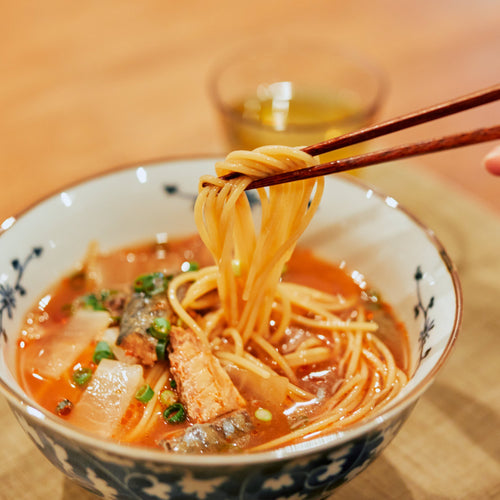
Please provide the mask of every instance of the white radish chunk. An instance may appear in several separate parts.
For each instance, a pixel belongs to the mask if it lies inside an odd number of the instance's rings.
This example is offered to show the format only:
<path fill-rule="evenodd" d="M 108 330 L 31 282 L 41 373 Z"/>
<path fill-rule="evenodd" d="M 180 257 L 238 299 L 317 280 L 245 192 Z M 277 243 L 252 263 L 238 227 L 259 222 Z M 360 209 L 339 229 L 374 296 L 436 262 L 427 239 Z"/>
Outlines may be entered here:
<path fill-rule="evenodd" d="M 70 415 L 69 422 L 81 428 L 103 437 L 111 437 L 116 429 L 137 391 L 143 383 L 143 369 L 141 365 L 130 365 L 116 360 L 102 359 L 80 399 L 75 405 Z"/>
<path fill-rule="evenodd" d="M 68 321 L 61 331 L 54 335 L 47 336 L 40 354 L 33 361 L 33 369 L 45 378 L 58 379 L 65 371 L 72 367 L 77 359 L 92 340 L 102 335 L 110 323 L 110 316 L 108 312 L 82 309 L 78 309 L 75 313 Z"/>

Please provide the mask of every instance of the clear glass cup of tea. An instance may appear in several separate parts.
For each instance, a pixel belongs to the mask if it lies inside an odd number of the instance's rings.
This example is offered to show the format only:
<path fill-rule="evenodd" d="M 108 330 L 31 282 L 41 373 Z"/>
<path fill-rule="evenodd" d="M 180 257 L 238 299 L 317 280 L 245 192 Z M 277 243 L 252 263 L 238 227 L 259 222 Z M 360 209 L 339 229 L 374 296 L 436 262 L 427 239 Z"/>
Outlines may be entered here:
<path fill-rule="evenodd" d="M 377 65 L 363 55 L 323 41 L 283 39 L 277 40 L 264 39 L 235 49 L 217 62 L 209 78 L 209 91 L 221 118 L 230 150 L 241 149 L 250 150 L 262 145 L 277 144 L 292 146 L 307 146 L 364 127 L 373 122 L 384 100 L 387 89 L 385 75 Z M 363 146 L 352 146 L 322 156 L 320 160 L 327 161 L 363 152 Z"/>

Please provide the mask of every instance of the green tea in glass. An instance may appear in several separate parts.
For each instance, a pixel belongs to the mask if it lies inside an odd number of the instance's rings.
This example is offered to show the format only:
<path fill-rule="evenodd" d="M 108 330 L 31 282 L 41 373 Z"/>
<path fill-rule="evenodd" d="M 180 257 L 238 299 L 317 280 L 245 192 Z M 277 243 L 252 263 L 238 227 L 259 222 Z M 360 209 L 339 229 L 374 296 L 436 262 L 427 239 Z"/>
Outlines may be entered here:
<path fill-rule="evenodd" d="M 372 123 L 385 95 L 384 77 L 377 67 L 360 55 L 333 47 L 327 43 L 282 40 L 278 41 L 264 41 L 236 51 L 217 66 L 210 80 L 211 95 L 219 112 L 228 141 L 228 149 L 253 149 L 261 145 L 280 144 L 291 146 L 307 146 L 363 127 Z M 322 156 L 321 160 L 326 161 L 363 152 L 362 146 L 352 146 Z"/>

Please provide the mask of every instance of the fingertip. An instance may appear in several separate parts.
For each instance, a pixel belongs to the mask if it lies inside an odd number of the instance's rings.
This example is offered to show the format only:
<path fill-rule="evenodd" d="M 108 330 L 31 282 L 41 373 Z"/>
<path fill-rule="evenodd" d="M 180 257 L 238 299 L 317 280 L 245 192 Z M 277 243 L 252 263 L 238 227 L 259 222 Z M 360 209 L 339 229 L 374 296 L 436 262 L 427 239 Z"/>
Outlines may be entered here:
<path fill-rule="evenodd" d="M 488 154 L 486 156 L 484 159 L 484 165 L 487 171 L 494 175 L 500 175 L 500 146 L 497 147 Z"/>

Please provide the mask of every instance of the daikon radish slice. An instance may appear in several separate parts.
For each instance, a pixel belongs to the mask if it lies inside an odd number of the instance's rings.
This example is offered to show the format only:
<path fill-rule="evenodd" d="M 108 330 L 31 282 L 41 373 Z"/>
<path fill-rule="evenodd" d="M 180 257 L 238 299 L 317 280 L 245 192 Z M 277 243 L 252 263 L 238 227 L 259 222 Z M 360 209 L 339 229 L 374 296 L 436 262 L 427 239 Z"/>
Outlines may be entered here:
<path fill-rule="evenodd" d="M 92 340 L 102 335 L 110 323 L 110 316 L 108 312 L 82 309 L 78 309 L 70 318 L 62 330 L 56 334 L 48 336 L 44 341 L 44 345 L 40 353 L 33 361 L 33 369 L 44 377 L 54 379 L 58 378 L 75 363 L 76 358 L 79 356 Z"/>
<path fill-rule="evenodd" d="M 80 399 L 75 405 L 70 415 L 69 422 L 102 437 L 111 437 L 115 431 L 138 389 L 143 383 L 143 370 L 141 365 L 132 365 L 115 360 L 102 359 Z"/>

